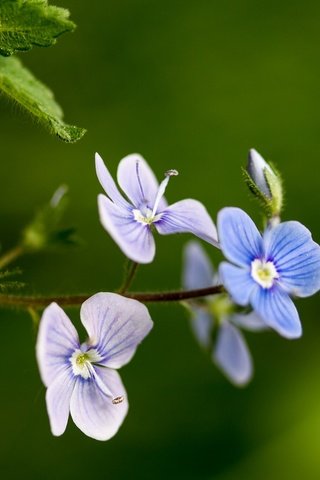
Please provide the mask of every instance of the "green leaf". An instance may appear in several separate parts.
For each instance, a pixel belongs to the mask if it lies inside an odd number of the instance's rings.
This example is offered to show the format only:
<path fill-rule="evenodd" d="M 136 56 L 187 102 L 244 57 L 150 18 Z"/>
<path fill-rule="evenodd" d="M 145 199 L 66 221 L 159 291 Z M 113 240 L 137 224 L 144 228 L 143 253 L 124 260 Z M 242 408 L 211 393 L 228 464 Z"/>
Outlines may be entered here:
<path fill-rule="evenodd" d="M 68 10 L 53 6 L 49 6 L 47 0 L 0 0 L 0 54 L 4 56 L 9 56 L 18 51 L 25 51 L 30 50 L 33 46 L 48 47 L 56 43 L 56 38 L 66 32 L 74 30 L 75 24 L 68 19 L 69 15 Z"/>
<path fill-rule="evenodd" d="M 0 57 L 0 90 L 30 113 L 33 117 L 47 128 L 52 133 L 56 135 L 65 142 L 71 143 L 80 139 L 86 131 L 85 129 L 69 125 L 63 122 L 63 113 L 60 107 L 55 100 L 52 91 L 33 76 L 31 72 L 23 66 L 21 62 L 15 57 L 8 58 Z"/>

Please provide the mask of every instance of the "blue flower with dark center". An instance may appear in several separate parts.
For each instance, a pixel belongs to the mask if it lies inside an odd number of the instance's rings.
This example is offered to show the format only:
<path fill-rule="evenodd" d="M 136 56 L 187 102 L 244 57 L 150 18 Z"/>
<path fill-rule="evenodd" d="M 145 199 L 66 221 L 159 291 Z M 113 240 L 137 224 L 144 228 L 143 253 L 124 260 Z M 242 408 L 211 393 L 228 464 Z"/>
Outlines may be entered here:
<path fill-rule="evenodd" d="M 239 208 L 224 208 L 218 214 L 218 230 L 221 249 L 225 256 L 232 264 L 224 262 L 220 265 L 220 275 L 224 285 L 236 303 L 242 306 L 251 305 L 254 311 L 258 313 L 268 326 L 274 329 L 281 335 L 288 338 L 297 338 L 301 336 L 302 330 L 298 313 L 290 296 L 303 297 L 311 296 L 320 289 L 320 246 L 313 241 L 309 230 L 297 221 L 290 221 L 281 223 L 276 226 L 268 227 L 262 236 L 248 215 Z"/>

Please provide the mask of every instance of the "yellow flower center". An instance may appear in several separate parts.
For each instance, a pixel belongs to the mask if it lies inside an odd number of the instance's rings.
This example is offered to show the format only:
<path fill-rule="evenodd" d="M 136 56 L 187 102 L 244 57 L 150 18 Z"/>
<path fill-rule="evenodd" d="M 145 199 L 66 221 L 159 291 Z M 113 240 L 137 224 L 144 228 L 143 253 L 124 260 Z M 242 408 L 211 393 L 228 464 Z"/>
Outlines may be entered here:
<path fill-rule="evenodd" d="M 278 273 L 272 261 L 267 261 L 256 259 L 251 263 L 251 275 L 254 280 L 265 289 L 270 289 L 273 285 L 275 280 L 279 278 Z"/>
<path fill-rule="evenodd" d="M 87 380 L 91 375 L 93 371 L 92 363 L 96 363 L 100 361 L 102 356 L 98 353 L 96 349 L 91 349 L 85 352 L 77 348 L 73 353 L 69 360 L 70 360 L 72 366 L 73 374 L 76 375 L 80 375 Z"/>

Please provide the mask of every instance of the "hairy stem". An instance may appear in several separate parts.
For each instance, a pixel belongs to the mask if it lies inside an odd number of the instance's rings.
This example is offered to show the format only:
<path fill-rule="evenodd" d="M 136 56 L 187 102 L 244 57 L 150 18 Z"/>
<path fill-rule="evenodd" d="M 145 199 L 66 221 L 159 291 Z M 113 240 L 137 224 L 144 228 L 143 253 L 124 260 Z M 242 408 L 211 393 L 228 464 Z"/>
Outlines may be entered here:
<path fill-rule="evenodd" d="M 126 268 L 126 273 L 124 281 L 122 285 L 119 290 L 119 294 L 120 294 L 124 295 L 130 287 L 138 269 L 139 265 L 137 262 L 130 261 L 130 263 L 127 269 Z"/>
<path fill-rule="evenodd" d="M 0 258 L 0 270 L 4 268 L 5 267 L 24 253 L 23 247 L 19 245 L 15 247 L 4 253 Z"/>
<path fill-rule="evenodd" d="M 36 309 L 44 308 L 52 302 L 55 302 L 62 306 L 79 306 L 92 295 L 49 296 L 48 297 L 32 296 L 25 296 L 0 294 L 0 307 L 12 307 L 20 309 L 28 309 L 32 308 Z M 177 291 L 161 292 L 150 293 L 150 292 L 135 292 L 123 294 L 125 297 L 137 300 L 143 303 L 154 303 L 175 302 L 217 294 L 224 292 L 224 289 L 222 285 L 218 285 L 205 288 L 185 291 L 181 290 Z"/>

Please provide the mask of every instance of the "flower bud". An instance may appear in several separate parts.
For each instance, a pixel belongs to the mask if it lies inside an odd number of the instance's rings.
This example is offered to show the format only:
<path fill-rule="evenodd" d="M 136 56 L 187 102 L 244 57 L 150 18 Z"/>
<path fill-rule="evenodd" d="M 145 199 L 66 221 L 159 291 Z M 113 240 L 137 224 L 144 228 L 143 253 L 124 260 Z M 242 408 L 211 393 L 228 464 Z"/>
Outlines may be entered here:
<path fill-rule="evenodd" d="M 73 228 L 61 228 L 61 222 L 67 206 L 68 201 L 67 194 L 67 186 L 62 186 L 56 190 L 56 191 L 49 202 L 39 209 L 31 222 L 25 228 L 22 234 L 22 244 L 24 249 L 29 252 L 33 252 L 43 250 L 47 248 L 63 246 L 77 243 L 74 234 L 75 232 Z"/>
<path fill-rule="evenodd" d="M 283 195 L 281 179 L 279 175 L 264 159 L 255 149 L 250 149 L 248 159 L 247 172 L 247 182 L 249 187 L 253 193 L 263 204 L 269 216 L 274 217 L 279 215 L 281 211 L 283 202 Z"/>
<path fill-rule="evenodd" d="M 248 160 L 247 170 L 250 176 L 253 181 L 263 194 L 269 198 L 271 198 L 271 193 L 270 188 L 266 179 L 265 171 L 266 173 L 266 170 L 269 174 L 274 175 L 273 171 L 260 154 L 254 149 L 250 149 L 249 153 Z"/>

